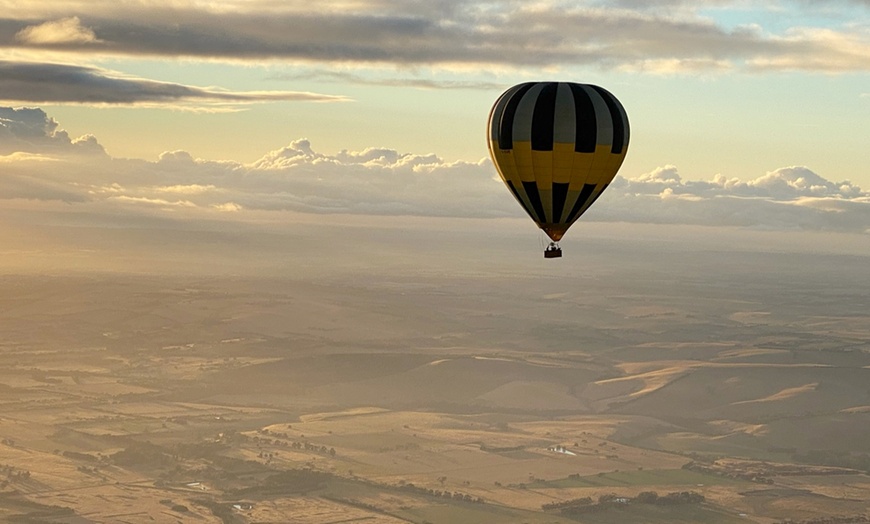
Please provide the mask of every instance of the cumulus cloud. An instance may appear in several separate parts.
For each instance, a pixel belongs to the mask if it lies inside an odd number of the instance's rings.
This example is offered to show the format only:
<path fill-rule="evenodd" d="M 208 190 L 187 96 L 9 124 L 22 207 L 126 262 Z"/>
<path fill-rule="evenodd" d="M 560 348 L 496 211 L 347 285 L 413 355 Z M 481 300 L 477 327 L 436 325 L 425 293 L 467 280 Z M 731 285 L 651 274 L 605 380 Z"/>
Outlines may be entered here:
<path fill-rule="evenodd" d="M 620 183 L 626 190 L 639 194 L 659 194 L 666 190 L 675 195 L 685 195 L 709 198 L 724 196 L 751 198 L 761 198 L 779 201 L 789 201 L 806 197 L 856 198 L 863 194 L 861 189 L 848 181 L 834 182 L 827 180 L 805 167 L 799 166 L 781 168 L 749 181 L 742 181 L 736 178 L 729 178 L 719 174 L 709 181 L 683 181 L 675 166 L 668 165 L 630 179 L 623 179 Z"/>
<path fill-rule="evenodd" d="M 249 60 L 253 59 L 407 65 L 432 64 L 496 65 L 528 68 L 594 64 L 599 66 L 668 73 L 703 70 L 719 71 L 740 68 L 775 70 L 868 71 L 870 44 L 865 28 L 844 23 L 841 28 L 793 27 L 781 33 L 754 26 L 730 28 L 711 21 L 702 10 L 709 7 L 742 9 L 746 6 L 735 1 L 707 2 L 662 1 L 648 2 L 555 1 L 519 2 L 514 0 L 447 2 L 368 1 L 332 3 L 247 1 L 215 3 L 174 2 L 170 5 L 151 2 L 95 2 L 80 20 L 69 4 L 57 1 L 40 2 L 39 9 L 9 9 L 0 22 L 0 47 L 52 49 L 113 55 L 191 57 Z M 796 3 L 792 9 L 813 9 L 807 4 Z M 867 3 L 854 1 L 853 7 Z"/>
<path fill-rule="evenodd" d="M 87 44 L 99 42 L 93 30 L 82 26 L 79 17 L 75 16 L 54 21 L 48 21 L 38 25 L 27 26 L 15 35 L 16 40 L 24 44 L 41 45 L 72 44 Z"/>
<path fill-rule="evenodd" d="M 870 194 L 849 181 L 833 182 L 802 166 L 783 167 L 748 181 L 717 175 L 706 181 L 683 180 L 675 166 L 665 166 L 633 178 L 617 177 L 609 189 L 589 213 L 589 218 L 603 220 L 623 220 L 631 222 L 672 223 L 737 226 L 782 229 L 811 229 L 870 232 Z"/>
<path fill-rule="evenodd" d="M 342 151 L 334 155 L 328 155 L 315 151 L 308 140 L 301 139 L 267 154 L 247 167 L 245 176 L 239 179 L 239 191 L 232 200 L 247 209 L 284 209 L 313 212 L 366 213 L 393 215 L 466 216 L 486 217 L 507 216 L 509 207 L 493 189 L 494 183 L 492 166 L 487 162 L 448 162 L 433 154 L 422 155 L 399 152 L 388 148 L 371 148 L 361 151 Z"/>
<path fill-rule="evenodd" d="M 490 218 L 524 216 L 486 158 L 477 162 L 449 161 L 431 153 L 415 154 L 384 147 L 323 153 L 306 139 L 297 140 L 250 163 L 198 159 L 184 151 L 166 152 L 154 161 L 110 158 L 106 153 L 83 155 L 77 151 L 78 144 L 59 130 L 56 122 L 39 109 L 0 109 L 0 198 L 59 201 L 81 207 L 112 207 L 112 221 L 123 215 L 142 213 L 216 213 L 242 221 L 252 213 L 293 212 Z M 738 226 L 777 229 L 804 229 L 870 232 L 870 194 L 848 181 L 832 181 L 804 166 L 782 167 L 747 181 L 719 174 L 708 180 L 687 180 L 675 166 L 664 166 L 634 177 L 618 177 L 582 220 Z"/>
<path fill-rule="evenodd" d="M 15 108 L 0 107 L 0 156 L 15 153 L 71 153 L 97 155 L 105 154 L 104 149 L 92 135 L 86 135 L 72 140 L 67 132 L 59 128 L 59 124 L 42 110 L 37 108 Z"/>
<path fill-rule="evenodd" d="M 347 97 L 306 92 L 279 91 L 237 92 L 212 88 L 205 88 L 124 76 L 114 72 L 92 67 L 45 63 L 28 63 L 0 61 L 0 98 L 6 102 L 34 104 L 47 103 L 63 103 L 130 106 L 140 105 L 177 107 L 181 104 L 205 105 L 215 107 L 274 101 L 305 101 L 324 102 L 347 101 Z"/>

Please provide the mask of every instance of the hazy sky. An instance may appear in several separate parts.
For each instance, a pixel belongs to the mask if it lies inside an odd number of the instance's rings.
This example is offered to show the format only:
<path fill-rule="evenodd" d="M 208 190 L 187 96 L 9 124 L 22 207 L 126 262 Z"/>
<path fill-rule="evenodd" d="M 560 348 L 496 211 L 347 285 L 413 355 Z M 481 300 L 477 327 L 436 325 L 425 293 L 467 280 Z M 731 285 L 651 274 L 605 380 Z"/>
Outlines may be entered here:
<path fill-rule="evenodd" d="M 600 84 L 615 94 L 627 108 L 633 137 L 621 175 L 587 216 L 592 220 L 830 230 L 867 234 L 870 223 L 870 0 L 743 0 L 572 1 L 350 0 L 317 2 L 285 0 L 170 1 L 80 0 L 0 1 L 0 201 L 8 206 L 85 211 L 109 216 L 180 215 L 178 211 L 223 214 L 278 211 L 464 217 L 522 217 L 522 212 L 497 179 L 487 157 L 484 130 L 491 103 L 506 88 L 521 81 L 549 79 Z"/>

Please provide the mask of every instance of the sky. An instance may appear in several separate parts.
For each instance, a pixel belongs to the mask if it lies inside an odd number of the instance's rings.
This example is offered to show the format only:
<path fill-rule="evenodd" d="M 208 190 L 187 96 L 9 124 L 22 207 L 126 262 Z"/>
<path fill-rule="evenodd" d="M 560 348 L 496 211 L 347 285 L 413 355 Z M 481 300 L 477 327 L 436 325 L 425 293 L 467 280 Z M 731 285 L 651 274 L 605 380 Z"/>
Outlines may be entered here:
<path fill-rule="evenodd" d="M 20 211 L 30 217 L 79 216 L 110 227 L 158 218 L 180 222 L 196 218 L 235 221 L 306 215 L 496 219 L 524 217 L 523 212 L 501 184 L 488 157 L 484 132 L 490 107 L 502 91 L 517 83 L 535 79 L 600 84 L 618 97 L 628 112 L 632 134 L 627 158 L 616 180 L 582 220 L 847 233 L 866 241 L 870 217 L 870 0 L 699 0 L 611 1 L 349 0 L 314 2 L 266 0 L 193 1 L 61 0 L 0 0 L 0 208 Z"/>

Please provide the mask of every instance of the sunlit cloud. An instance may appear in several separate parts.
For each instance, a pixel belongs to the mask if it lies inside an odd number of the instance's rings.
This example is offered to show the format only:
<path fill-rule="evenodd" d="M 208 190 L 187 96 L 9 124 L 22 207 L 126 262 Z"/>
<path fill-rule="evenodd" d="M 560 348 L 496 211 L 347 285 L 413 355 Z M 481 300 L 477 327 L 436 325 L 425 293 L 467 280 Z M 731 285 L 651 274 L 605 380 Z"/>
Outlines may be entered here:
<path fill-rule="evenodd" d="M 492 218 L 525 216 L 497 176 L 491 161 L 450 161 L 432 153 L 418 154 L 382 147 L 326 153 L 319 150 L 308 140 L 300 138 L 249 163 L 196 158 L 186 151 L 166 152 L 154 161 L 111 158 L 106 153 L 82 155 L 56 122 L 39 109 L 15 110 L 0 108 L 0 162 L 4 167 L 0 183 L 0 199 L 22 199 L 64 203 L 66 211 L 109 205 L 115 206 L 106 224 L 116 221 L 119 213 L 167 213 L 179 220 L 191 213 L 220 213 L 227 218 L 243 220 L 252 213 L 291 212 L 370 215 Z M 833 181 L 804 166 L 781 167 L 748 180 L 718 174 L 707 180 L 684 180 L 676 166 L 666 165 L 642 174 L 618 176 L 582 220 L 732 226 L 777 229 L 803 229 L 860 232 L 870 231 L 870 193 L 848 180 Z"/>
<path fill-rule="evenodd" d="M 7 155 L 0 154 L 0 163 L 33 162 L 56 162 L 58 159 L 49 155 L 37 154 L 26 152 L 17 151 Z"/>
<path fill-rule="evenodd" d="M 26 154 L 49 155 L 56 153 L 96 155 L 105 155 L 104 149 L 91 134 L 74 139 L 70 138 L 67 132 L 59 128 L 59 124 L 42 110 L 37 108 L 16 108 L 0 107 L 0 155 L 9 154 Z"/>
<path fill-rule="evenodd" d="M 395 1 L 324 3 L 296 2 L 175 2 L 170 5 L 138 2 L 96 2 L 89 5 L 84 16 L 74 3 L 42 2 L 39 9 L 9 8 L 0 19 L 0 49 L 63 49 L 78 56 L 144 57 L 148 56 L 246 61 L 254 59 L 325 64 L 385 64 L 393 66 L 420 66 L 486 65 L 490 67 L 543 68 L 585 65 L 674 74 L 704 70 L 716 72 L 738 70 L 870 71 L 870 46 L 865 27 L 845 24 L 838 28 L 797 26 L 775 32 L 755 24 L 730 28 L 712 21 L 702 9 L 741 9 L 740 2 L 693 2 L 671 1 L 573 2 L 545 1 L 530 3 L 511 1 L 476 1 L 456 2 L 399 2 Z M 814 9 L 808 4 L 794 3 L 794 9 Z"/>
<path fill-rule="evenodd" d="M 230 213 L 235 213 L 241 211 L 243 207 L 233 202 L 227 202 L 220 204 L 212 204 L 211 208 L 221 212 Z"/>
<path fill-rule="evenodd" d="M 835 73 L 845 71 L 867 71 L 870 67 L 870 34 L 863 32 L 845 32 L 814 28 L 795 28 L 783 36 L 772 38 L 772 42 L 780 43 L 780 52 L 760 55 L 746 60 L 750 70 L 784 70 L 815 71 Z"/>
<path fill-rule="evenodd" d="M 734 177 L 729 178 L 720 174 L 716 175 L 709 181 L 683 180 L 676 166 L 668 165 L 632 178 L 623 178 L 622 183 L 626 189 L 639 194 L 658 194 L 668 189 L 673 194 L 685 194 L 709 197 L 723 196 L 756 197 L 782 201 L 794 200 L 803 197 L 832 197 L 849 198 L 858 197 L 863 194 L 862 189 L 849 181 L 835 182 L 829 181 L 804 166 L 785 167 L 767 173 L 753 180 L 744 181 Z"/>
<path fill-rule="evenodd" d="M 185 105 L 212 107 L 231 106 L 278 101 L 333 102 L 348 101 L 343 96 L 291 91 L 257 91 L 241 92 L 156 81 L 132 77 L 99 68 L 51 63 L 28 63 L 0 61 L 0 99 L 7 103 L 38 104 L 56 103 L 96 105 L 166 107 L 177 107 Z"/>
<path fill-rule="evenodd" d="M 635 61 L 619 67 L 621 71 L 666 75 L 714 72 L 725 72 L 734 69 L 734 64 L 726 60 L 702 59 L 683 59 L 671 58 L 669 59 L 656 59 Z"/>
<path fill-rule="evenodd" d="M 187 185 L 178 185 L 158 187 L 154 188 L 155 191 L 163 193 L 192 194 L 190 195 L 200 194 L 217 190 L 216 186 L 212 185 L 189 184 Z"/>
<path fill-rule="evenodd" d="M 170 207 L 196 207 L 196 204 L 188 200 L 168 201 L 170 200 L 124 195 L 123 195 L 109 197 L 109 200 L 126 203 L 137 204 L 143 204 L 151 206 Z"/>
<path fill-rule="evenodd" d="M 277 80 L 312 80 L 324 82 L 333 82 L 345 84 L 392 87 L 408 87 L 422 89 L 455 90 L 491 90 L 503 88 L 503 84 L 495 82 L 489 82 L 458 80 L 441 80 L 419 77 L 415 78 L 407 77 L 382 77 L 350 73 L 345 71 L 320 70 L 297 73 L 286 73 L 270 77 Z"/>
<path fill-rule="evenodd" d="M 866 232 L 870 231 L 870 194 L 848 181 L 835 182 L 826 179 L 804 166 L 794 166 L 777 169 L 751 180 L 745 180 L 718 175 L 707 181 L 683 180 L 676 167 L 665 166 L 633 178 L 617 177 L 609 189 L 589 212 L 589 218 L 638 222 L 735 226 L 780 229 L 809 229 Z"/>
<path fill-rule="evenodd" d="M 83 44 L 100 43 L 93 30 L 82 26 L 79 18 L 75 16 L 54 21 L 49 21 L 38 25 L 28 26 L 18 32 L 15 36 L 16 40 L 24 44 L 39 45 L 74 44 Z"/>

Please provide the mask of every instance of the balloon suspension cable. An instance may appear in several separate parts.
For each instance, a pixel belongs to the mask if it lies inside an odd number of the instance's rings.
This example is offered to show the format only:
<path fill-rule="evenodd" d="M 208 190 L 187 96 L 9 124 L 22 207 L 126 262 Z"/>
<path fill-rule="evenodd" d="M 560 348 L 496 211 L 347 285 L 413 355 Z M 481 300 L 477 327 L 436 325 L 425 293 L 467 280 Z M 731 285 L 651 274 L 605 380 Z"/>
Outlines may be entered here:
<path fill-rule="evenodd" d="M 544 251 L 544 258 L 558 258 L 562 257 L 562 250 L 557 242 L 550 242 Z"/>

